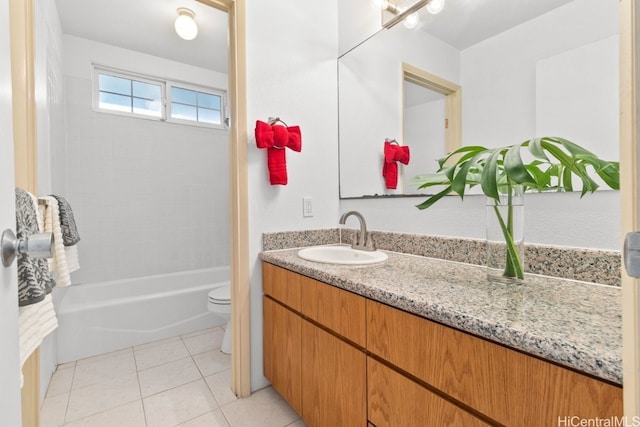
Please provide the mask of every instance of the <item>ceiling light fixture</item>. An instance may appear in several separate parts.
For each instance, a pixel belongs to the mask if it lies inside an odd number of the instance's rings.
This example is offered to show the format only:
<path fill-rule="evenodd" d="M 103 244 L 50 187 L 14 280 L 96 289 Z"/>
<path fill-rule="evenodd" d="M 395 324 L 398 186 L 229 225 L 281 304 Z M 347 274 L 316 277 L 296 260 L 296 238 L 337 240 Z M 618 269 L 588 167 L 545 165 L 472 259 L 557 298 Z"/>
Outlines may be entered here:
<path fill-rule="evenodd" d="M 175 21 L 174 27 L 176 32 L 182 39 L 187 40 L 192 40 L 196 37 L 198 33 L 198 29 L 197 25 L 195 21 L 195 14 L 192 10 L 185 8 L 178 8 L 177 10 L 178 16 Z"/>

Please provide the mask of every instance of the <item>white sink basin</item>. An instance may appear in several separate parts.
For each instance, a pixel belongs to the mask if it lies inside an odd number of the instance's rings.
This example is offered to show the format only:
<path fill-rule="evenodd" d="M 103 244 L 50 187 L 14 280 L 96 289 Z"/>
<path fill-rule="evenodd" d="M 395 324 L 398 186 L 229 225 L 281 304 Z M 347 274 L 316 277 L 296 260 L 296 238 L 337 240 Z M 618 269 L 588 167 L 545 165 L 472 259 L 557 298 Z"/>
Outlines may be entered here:
<path fill-rule="evenodd" d="M 356 250 L 348 246 L 316 246 L 302 249 L 298 251 L 298 256 L 303 259 L 320 263 L 350 265 L 363 265 L 379 263 L 385 261 L 389 258 L 386 253 L 379 251 L 366 251 Z"/>

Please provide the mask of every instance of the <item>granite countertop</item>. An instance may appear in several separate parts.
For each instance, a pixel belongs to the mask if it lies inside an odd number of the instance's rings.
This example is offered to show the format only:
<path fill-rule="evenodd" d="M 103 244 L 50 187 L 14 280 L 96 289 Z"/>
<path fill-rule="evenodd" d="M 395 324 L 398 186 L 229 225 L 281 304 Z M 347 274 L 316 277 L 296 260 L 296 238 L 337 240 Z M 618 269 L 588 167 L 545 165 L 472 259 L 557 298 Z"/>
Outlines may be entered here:
<path fill-rule="evenodd" d="M 297 256 L 298 249 L 263 251 L 259 257 L 265 261 L 332 285 L 527 353 L 621 385 L 622 381 L 622 341 L 621 288 L 528 274 L 523 285 L 509 285 L 487 282 L 485 267 L 462 263 L 385 251 L 390 257 L 385 263 L 366 266 L 343 266 L 306 261 Z"/>

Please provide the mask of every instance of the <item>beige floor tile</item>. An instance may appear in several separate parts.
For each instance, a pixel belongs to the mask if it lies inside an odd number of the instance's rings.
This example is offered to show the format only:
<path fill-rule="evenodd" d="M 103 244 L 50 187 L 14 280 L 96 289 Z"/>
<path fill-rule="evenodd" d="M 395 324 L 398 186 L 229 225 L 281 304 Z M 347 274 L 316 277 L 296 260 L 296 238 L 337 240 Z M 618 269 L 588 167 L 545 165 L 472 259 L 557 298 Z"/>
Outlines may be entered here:
<path fill-rule="evenodd" d="M 190 356 L 190 354 L 182 341 L 178 339 L 179 340 L 168 341 L 155 346 L 145 347 L 141 349 L 134 349 L 135 360 L 138 370 L 142 370 L 157 366 L 184 358 Z"/>
<path fill-rule="evenodd" d="M 69 403 L 66 416 L 66 422 L 75 421 L 137 400 L 141 398 L 138 382 L 138 378 L 136 374 L 132 374 L 124 376 L 120 376 L 81 388 L 73 388 L 70 394 Z"/>
<path fill-rule="evenodd" d="M 72 423 L 65 424 L 65 427 L 146 427 L 146 423 L 141 399 L 128 404 L 114 408 L 80 420 Z"/>
<path fill-rule="evenodd" d="M 126 354 L 133 354 L 133 348 L 124 348 L 126 349 L 119 350 L 112 352 L 102 354 L 91 357 L 80 359 L 75 362 L 77 366 L 93 363 L 101 360 L 120 356 Z"/>
<path fill-rule="evenodd" d="M 74 368 L 76 365 L 76 361 L 71 361 L 73 362 L 63 363 L 58 365 L 56 369 L 57 371 L 65 369 Z"/>
<path fill-rule="evenodd" d="M 143 399 L 145 413 L 148 427 L 155 427 L 174 426 L 193 419 L 209 412 L 215 411 L 218 407 L 204 380 L 200 380 L 171 389 L 166 391 Z"/>
<path fill-rule="evenodd" d="M 218 410 L 211 412 L 205 414 L 201 416 L 181 424 L 179 424 L 179 427 L 230 427 L 226 420 L 221 410 Z"/>
<path fill-rule="evenodd" d="M 290 424 L 286 426 L 288 427 L 308 427 L 308 425 L 301 419 L 300 419 Z"/>
<path fill-rule="evenodd" d="M 68 393 L 71 389 L 74 373 L 74 368 L 68 368 L 66 369 L 57 369 L 52 376 L 50 380 L 46 394 L 46 396 L 52 396 L 63 393 Z"/>
<path fill-rule="evenodd" d="M 220 347 L 224 334 L 223 329 L 218 327 L 204 333 L 186 338 L 183 338 L 183 341 L 192 355 L 203 353 Z"/>
<path fill-rule="evenodd" d="M 45 398 L 41 408 L 41 427 L 58 427 L 64 425 L 65 416 L 69 399 L 69 393 L 61 394 L 53 396 L 49 396 Z"/>
<path fill-rule="evenodd" d="M 196 365 L 190 356 L 179 360 L 138 372 L 142 396 L 145 397 L 168 390 L 177 386 L 192 382 L 202 377 Z"/>
<path fill-rule="evenodd" d="M 249 398 L 240 399 L 226 405 L 221 408 L 225 416 L 232 426 L 255 427 L 282 427 L 292 423 L 300 418 L 278 394 L 271 386 L 253 393 Z"/>
<path fill-rule="evenodd" d="M 217 327 L 212 327 L 214 328 L 209 328 L 203 329 L 186 334 L 181 335 L 180 338 L 185 339 L 185 338 L 189 338 L 204 334 L 209 333 L 219 328 Z"/>
<path fill-rule="evenodd" d="M 171 342 L 175 341 L 179 341 L 181 339 L 180 336 L 174 336 L 176 337 L 171 337 L 154 341 L 134 346 L 132 350 L 137 351 L 143 350 L 161 345 Z"/>
<path fill-rule="evenodd" d="M 217 349 L 194 355 L 193 358 L 195 361 L 203 376 L 208 376 L 227 369 L 230 369 L 231 365 L 231 358 L 229 354 L 222 353 L 218 348 Z"/>
<path fill-rule="evenodd" d="M 238 399 L 231 389 L 231 369 L 226 370 L 206 377 L 205 379 L 219 406 L 223 406 Z"/>
<path fill-rule="evenodd" d="M 98 383 L 118 377 L 136 373 L 136 366 L 133 351 L 109 353 L 109 356 L 94 358 L 91 362 L 86 359 L 81 365 L 78 361 L 73 378 L 72 389 Z"/>

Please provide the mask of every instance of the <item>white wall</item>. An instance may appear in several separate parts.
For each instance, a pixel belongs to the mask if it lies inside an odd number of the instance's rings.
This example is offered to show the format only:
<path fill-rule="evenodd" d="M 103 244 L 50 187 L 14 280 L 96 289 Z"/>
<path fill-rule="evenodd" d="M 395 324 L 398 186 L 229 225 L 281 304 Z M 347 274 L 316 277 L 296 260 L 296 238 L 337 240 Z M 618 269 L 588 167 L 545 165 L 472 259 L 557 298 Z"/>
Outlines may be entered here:
<path fill-rule="evenodd" d="M 287 186 L 269 186 L 266 164 L 266 152 L 256 148 L 253 136 L 248 140 L 249 183 L 251 288 L 251 365 L 252 389 L 258 389 L 268 384 L 263 376 L 262 355 L 262 281 L 258 253 L 262 250 L 262 232 L 335 227 L 339 219 L 338 202 L 337 80 L 336 71 L 337 45 L 337 1 L 306 2 L 247 0 L 247 87 L 249 134 L 253 135 L 256 120 L 266 121 L 269 116 L 278 116 L 290 125 L 300 125 L 302 133 L 302 153 L 287 151 L 287 162 L 289 181 Z M 314 217 L 302 218 L 302 199 L 305 195 L 313 198 Z"/>
<path fill-rule="evenodd" d="M 74 283 L 86 283 L 205 268 L 229 264 L 228 131 L 176 124 L 96 112 L 92 107 L 92 62 L 126 70 L 217 87 L 226 87 L 227 76 L 75 37 L 65 35 L 63 49 L 66 120 L 66 140 L 61 151 L 66 152 L 66 176 L 63 182 L 54 182 L 54 192 L 66 196 L 72 205 L 82 239 L 78 245 L 81 269 L 71 275 Z M 53 164 L 54 171 L 60 166 Z"/>
<path fill-rule="evenodd" d="M 489 146 L 499 146 L 518 143 L 535 136 L 536 62 L 568 50 L 610 37 L 618 32 L 618 2 L 604 2 L 597 0 L 576 0 L 538 18 L 535 31 L 528 22 L 461 52 L 461 79 L 463 107 L 463 144 L 485 144 Z M 621 248 L 619 194 L 614 191 L 602 191 L 579 200 L 579 194 L 532 194 L 525 197 L 526 210 L 525 241 L 532 243 L 617 250 Z M 468 196 L 463 203 L 456 197 L 445 198 L 426 211 L 420 211 L 414 207 L 425 198 L 370 200 L 340 200 L 340 211 L 354 209 L 362 211 L 372 229 L 433 234 L 449 236 L 484 238 L 484 196 Z M 608 143 L 617 147 L 617 140 Z M 494 90 L 497 82 L 502 89 Z M 609 153 L 595 152 L 604 156 Z"/>
<path fill-rule="evenodd" d="M 461 74 L 463 117 L 463 144 L 468 145 L 483 145 L 495 147 L 518 143 L 536 136 L 546 136 L 536 134 L 536 65 L 552 57 L 618 35 L 618 6 L 616 2 L 603 2 L 599 0 L 576 0 L 541 16 L 461 51 Z M 617 53 L 614 49 L 613 54 L 601 55 L 592 62 L 595 66 L 599 62 L 611 59 L 616 68 L 609 73 L 617 80 Z M 617 94 L 618 83 L 606 83 L 607 87 Z M 605 99 L 617 111 L 617 96 L 613 99 Z M 595 152 L 602 155 L 611 154 L 607 147 L 602 147 L 605 153 Z M 606 46 L 617 50 L 616 41 Z M 592 149 L 598 149 L 594 144 L 585 144 Z M 584 120 L 593 120 L 594 116 L 585 116 Z M 609 117 L 599 116 L 600 121 Z M 590 70 L 582 70 L 586 76 Z M 609 143 L 600 141 L 601 146 Z"/>

